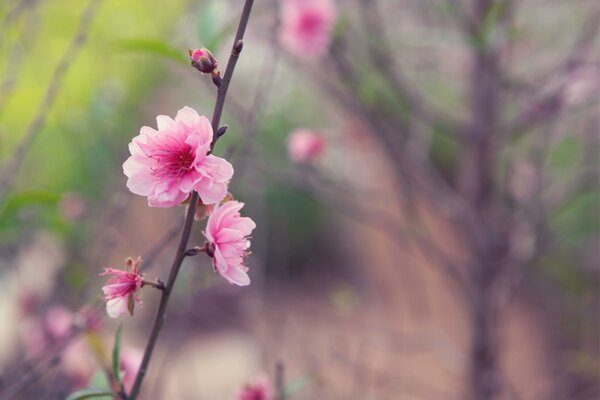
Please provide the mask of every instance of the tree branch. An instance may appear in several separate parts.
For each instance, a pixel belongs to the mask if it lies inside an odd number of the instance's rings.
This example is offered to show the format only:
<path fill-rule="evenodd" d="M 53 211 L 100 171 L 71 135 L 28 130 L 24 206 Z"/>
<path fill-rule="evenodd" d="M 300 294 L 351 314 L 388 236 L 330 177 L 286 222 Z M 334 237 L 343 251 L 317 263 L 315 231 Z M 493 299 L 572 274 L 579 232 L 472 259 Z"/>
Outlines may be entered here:
<path fill-rule="evenodd" d="M 128 400 L 135 400 L 140 392 L 142 383 L 148 368 L 151 357 L 157 340 L 165 319 L 167 307 L 174 284 L 183 261 L 186 256 L 186 252 L 194 220 L 194 216 L 199 197 L 197 193 L 193 192 L 191 197 L 178 247 L 170 270 L 169 277 L 161 296 L 159 307 L 156 314 L 148 343 L 144 353 L 143 359 Z M 218 130 L 221 116 L 228 89 L 235 67 L 243 46 L 243 38 L 254 0 L 246 0 L 243 9 L 233 44 L 231 54 L 220 86 L 218 90 L 211 123 L 214 133 Z M 212 151 L 218 139 L 215 134 L 209 151 Z"/>

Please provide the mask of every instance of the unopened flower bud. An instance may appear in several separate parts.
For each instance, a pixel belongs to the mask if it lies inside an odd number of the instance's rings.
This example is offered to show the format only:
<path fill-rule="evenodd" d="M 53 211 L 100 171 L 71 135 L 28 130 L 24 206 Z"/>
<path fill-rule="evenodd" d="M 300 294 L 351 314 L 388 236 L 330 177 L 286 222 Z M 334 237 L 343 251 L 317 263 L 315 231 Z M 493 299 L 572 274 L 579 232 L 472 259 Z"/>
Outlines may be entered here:
<path fill-rule="evenodd" d="M 202 49 L 189 50 L 189 53 L 191 61 L 191 65 L 202 73 L 211 74 L 215 71 L 218 66 L 218 62 L 209 50 L 205 48 L 200 48 Z"/>

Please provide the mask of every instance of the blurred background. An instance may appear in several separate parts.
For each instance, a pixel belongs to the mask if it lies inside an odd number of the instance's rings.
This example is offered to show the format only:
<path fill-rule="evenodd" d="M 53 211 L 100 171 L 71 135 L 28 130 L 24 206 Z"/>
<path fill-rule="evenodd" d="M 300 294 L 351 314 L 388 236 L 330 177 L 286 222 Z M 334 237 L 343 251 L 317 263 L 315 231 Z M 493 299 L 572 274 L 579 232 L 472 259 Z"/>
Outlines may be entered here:
<path fill-rule="evenodd" d="M 251 287 L 233 287 L 213 271 L 208 257 L 190 257 L 184 263 L 142 393 L 142 399 L 235 399 L 238 389 L 262 375 L 284 390 L 288 399 L 597 399 L 600 394 L 599 257 L 599 2 L 592 0 L 338 0 L 256 0 L 221 122 L 230 126 L 214 152 L 229 159 L 236 171 L 229 189 L 256 223 L 249 263 Z M 224 69 L 243 1 L 41 0 L 1 0 L 0 9 L 0 399 L 62 399 L 79 387 L 103 387 L 118 322 L 107 318 L 100 300 L 103 267 L 123 268 L 125 257 L 143 256 L 146 277 L 166 279 L 185 208 L 155 209 L 127 190 L 121 164 L 129 155 L 127 145 L 143 125 L 154 126 L 156 114 L 173 115 L 186 104 L 210 117 L 216 92 L 209 78 L 190 67 L 187 49 L 209 47 Z M 140 362 L 160 294 L 148 288 L 134 317 L 124 316 L 121 368 L 126 372 Z M 191 244 L 202 245 L 203 223 L 196 223 Z"/>

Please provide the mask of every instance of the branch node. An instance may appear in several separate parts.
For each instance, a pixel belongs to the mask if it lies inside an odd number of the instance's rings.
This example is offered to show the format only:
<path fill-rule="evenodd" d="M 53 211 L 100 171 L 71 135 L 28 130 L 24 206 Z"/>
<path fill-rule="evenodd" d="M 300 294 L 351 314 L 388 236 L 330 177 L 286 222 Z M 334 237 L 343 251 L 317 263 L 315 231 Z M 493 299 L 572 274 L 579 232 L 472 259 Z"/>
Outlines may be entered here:
<path fill-rule="evenodd" d="M 233 49 L 233 53 L 235 56 L 239 56 L 243 48 L 243 40 L 241 39 L 234 44 Z"/>
<path fill-rule="evenodd" d="M 227 125 L 220 126 L 215 135 L 217 139 L 224 135 L 226 132 L 228 128 L 228 125 Z"/>

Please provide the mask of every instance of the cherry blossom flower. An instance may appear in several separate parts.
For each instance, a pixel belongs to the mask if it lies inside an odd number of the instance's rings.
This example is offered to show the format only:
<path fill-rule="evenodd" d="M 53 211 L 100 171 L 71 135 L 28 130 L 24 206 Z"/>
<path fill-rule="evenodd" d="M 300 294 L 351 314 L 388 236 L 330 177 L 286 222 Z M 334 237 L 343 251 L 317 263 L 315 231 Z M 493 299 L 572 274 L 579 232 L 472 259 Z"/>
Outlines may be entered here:
<path fill-rule="evenodd" d="M 107 313 L 112 318 L 116 318 L 121 314 L 128 311 L 132 316 L 135 302 L 142 304 L 137 294 L 141 288 L 143 283 L 143 278 L 139 271 L 141 264 L 141 259 L 138 257 L 135 261 L 130 258 L 127 261 L 127 271 L 124 271 L 106 267 L 101 275 L 108 275 L 109 279 L 106 285 L 102 287 L 104 295 L 103 299 L 107 302 Z"/>
<path fill-rule="evenodd" d="M 128 177 L 127 186 L 133 193 L 148 197 L 149 207 L 169 208 L 185 201 L 193 190 L 197 191 L 204 204 L 213 204 L 219 202 L 227 194 L 227 185 L 233 174 L 233 168 L 230 163 L 223 159 L 209 154 L 213 133 L 211 125 L 206 116 L 201 116 L 194 110 L 187 106 L 178 111 L 175 119 L 162 115 L 157 117 L 158 130 L 148 127 L 142 127 L 138 136 L 133 139 L 129 146 L 131 155 L 123 165 L 124 174 Z"/>
<path fill-rule="evenodd" d="M 247 217 L 241 217 L 239 211 L 245 204 L 237 201 L 229 201 L 221 205 L 215 207 L 208 219 L 207 225 L 204 234 L 208 241 L 209 254 L 213 256 L 213 266 L 221 275 L 231 283 L 241 286 L 245 286 L 250 284 L 250 279 L 247 274 L 248 268 L 244 265 L 245 257 L 250 244 L 248 237 L 256 226 L 253 220 Z"/>
<path fill-rule="evenodd" d="M 336 12 L 334 4 L 332 0 L 281 0 L 281 27 L 279 33 L 279 39 L 281 44 L 287 51 L 300 58 L 317 59 L 324 55 L 330 45 L 332 32 L 336 17 Z"/>
<path fill-rule="evenodd" d="M 287 145 L 289 158 L 293 161 L 303 163 L 313 161 L 319 157 L 323 152 L 325 148 L 325 141 L 322 136 L 315 132 L 305 129 L 298 129 L 289 134 Z"/>
<path fill-rule="evenodd" d="M 272 385 L 269 379 L 265 376 L 261 376 L 250 383 L 245 385 L 238 393 L 235 400 L 273 400 L 273 390 Z"/>

